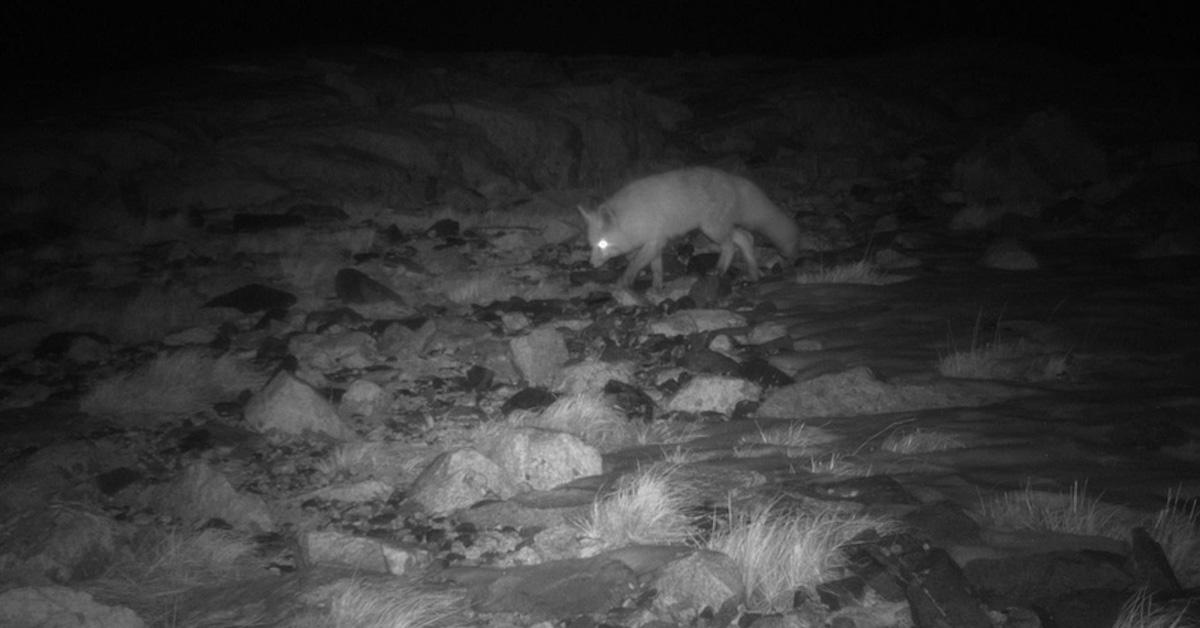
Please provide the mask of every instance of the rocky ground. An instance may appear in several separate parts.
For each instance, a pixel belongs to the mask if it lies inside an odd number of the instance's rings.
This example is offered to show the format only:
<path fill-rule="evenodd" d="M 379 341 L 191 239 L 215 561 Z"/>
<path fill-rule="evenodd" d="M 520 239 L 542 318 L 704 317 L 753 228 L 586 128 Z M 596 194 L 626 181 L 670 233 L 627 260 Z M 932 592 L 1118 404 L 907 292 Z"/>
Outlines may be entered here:
<path fill-rule="evenodd" d="M 1200 339 L 1197 241 L 1200 159 L 1196 85 L 1167 60 L 1093 66 L 1022 45 L 979 44 L 818 63 L 747 57 L 632 58 L 414 54 L 379 47 L 222 59 L 28 92 L 0 135 L 0 265 L 0 624 L 16 626 L 610 626 L 1065 627 L 1198 625 L 1187 603 L 1200 596 Z M 749 283 L 742 268 L 714 277 L 715 249 L 698 234 L 671 247 L 664 290 L 613 290 L 621 263 L 591 268 L 576 205 L 594 203 L 632 177 L 698 163 L 749 175 L 802 226 L 801 259 L 783 261 L 761 240 L 765 279 Z"/>

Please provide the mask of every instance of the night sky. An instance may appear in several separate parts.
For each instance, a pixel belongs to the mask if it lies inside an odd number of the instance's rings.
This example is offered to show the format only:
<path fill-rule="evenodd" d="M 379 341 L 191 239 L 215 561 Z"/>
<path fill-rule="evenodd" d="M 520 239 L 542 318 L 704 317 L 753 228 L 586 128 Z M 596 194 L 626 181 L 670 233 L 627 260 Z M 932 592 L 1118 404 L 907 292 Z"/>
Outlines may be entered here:
<path fill-rule="evenodd" d="M 1152 54 L 1167 58 L 1196 57 L 1195 20 L 1184 16 L 1185 3 L 1092 3 L 907 1 L 723 2 L 562 0 L 557 2 L 425 0 L 281 2 L 277 1 L 163 2 L 155 8 L 121 8 L 120 3 L 56 3 L 51 0 L 11 0 L 0 7 L 0 31 L 5 69 L 11 76 L 94 74 L 217 54 L 350 44 L 386 44 L 409 50 L 444 51 L 516 50 L 568 54 L 764 53 L 809 58 L 826 58 L 893 50 L 942 40 L 992 38 L 1029 41 L 1088 59 L 1116 60 L 1128 55 Z"/>

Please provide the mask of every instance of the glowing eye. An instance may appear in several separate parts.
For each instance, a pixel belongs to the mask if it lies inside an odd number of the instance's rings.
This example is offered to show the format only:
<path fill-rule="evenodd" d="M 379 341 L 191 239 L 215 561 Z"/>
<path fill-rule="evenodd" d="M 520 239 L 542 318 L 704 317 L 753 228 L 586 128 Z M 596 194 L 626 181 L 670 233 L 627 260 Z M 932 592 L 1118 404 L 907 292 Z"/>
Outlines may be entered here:
<path fill-rule="evenodd" d="M 602 250 L 604 250 L 608 248 L 609 244 L 606 239 L 602 239 L 597 242 L 597 247 Z"/>

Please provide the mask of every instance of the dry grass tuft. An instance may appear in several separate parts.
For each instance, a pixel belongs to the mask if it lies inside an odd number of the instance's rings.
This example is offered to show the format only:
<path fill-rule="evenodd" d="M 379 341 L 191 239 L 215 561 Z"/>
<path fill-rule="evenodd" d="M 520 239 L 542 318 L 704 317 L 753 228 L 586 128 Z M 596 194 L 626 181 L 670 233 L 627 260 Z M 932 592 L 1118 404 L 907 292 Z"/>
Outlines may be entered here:
<path fill-rule="evenodd" d="M 1200 582 L 1200 508 L 1194 502 L 1190 507 L 1181 508 L 1178 494 L 1169 492 L 1167 502 L 1162 509 L 1150 516 L 1127 508 L 1106 503 L 1086 495 L 1086 487 L 1075 483 L 1068 494 L 1035 491 L 1030 487 L 1017 491 L 1010 491 L 982 502 L 976 510 L 977 517 L 987 525 L 1006 529 L 1053 531 L 1084 535 L 1097 535 L 1119 540 L 1128 540 L 1132 527 L 1144 527 L 1162 548 L 1178 578 L 1186 586 L 1194 586 Z"/>
<path fill-rule="evenodd" d="M 623 415 L 608 404 L 600 394 L 583 393 L 575 395 L 566 395 L 558 399 L 539 414 L 514 413 L 508 420 L 513 424 L 555 430 L 572 434 L 593 445 L 606 450 L 618 448 L 634 441 L 636 437 L 635 428 Z"/>
<path fill-rule="evenodd" d="M 898 525 L 888 520 L 838 510 L 834 508 L 814 513 L 779 509 L 773 503 L 747 512 L 736 513 L 731 509 L 728 522 L 714 533 L 707 544 L 708 548 L 731 556 L 740 567 L 747 592 L 749 607 L 759 610 L 790 610 L 794 590 L 802 587 L 810 589 L 834 576 L 834 571 L 843 564 L 844 558 L 840 550 L 860 534 L 872 529 L 885 534 Z"/>
<path fill-rule="evenodd" d="M 262 376 L 245 367 L 230 355 L 215 356 L 207 349 L 190 348 L 156 356 L 151 362 L 131 372 L 117 375 L 98 382 L 80 401 L 81 411 L 93 414 L 188 413 L 201 410 L 244 389 L 254 389 L 262 385 Z"/>
<path fill-rule="evenodd" d="M 1027 485 L 1023 490 L 1009 491 L 982 502 L 976 512 L 983 521 L 994 527 L 1015 530 L 1033 530 L 1061 532 L 1084 535 L 1097 535 L 1120 539 L 1126 538 L 1131 524 L 1132 514 L 1126 509 L 1103 502 L 1086 494 L 1086 486 L 1075 482 L 1067 494 L 1036 491 Z"/>
<path fill-rule="evenodd" d="M 957 436 L 942 431 L 914 429 L 909 431 L 891 433 L 881 444 L 880 448 L 888 452 L 908 455 L 957 449 L 965 446 L 965 442 Z"/>
<path fill-rule="evenodd" d="M 381 586 L 359 581 L 346 582 L 343 590 L 334 596 L 330 609 L 330 614 L 334 628 L 423 628 L 438 625 L 450 625 L 443 623 L 461 610 L 461 597 L 445 593 L 422 591 L 412 587 L 392 585 Z"/>
<path fill-rule="evenodd" d="M 795 281 L 799 284 L 856 284 L 883 285 L 905 281 L 904 277 L 889 275 L 880 271 L 876 265 L 866 260 L 860 261 L 798 272 Z"/>
<path fill-rule="evenodd" d="M 166 621 L 171 617 L 181 596 L 196 588 L 248 577 L 260 569 L 251 563 L 255 546 L 252 541 L 234 532 L 214 528 L 196 532 L 155 532 L 135 539 L 125 560 L 113 565 L 103 577 L 92 583 L 88 590 L 103 599 L 116 601 L 131 608 L 153 625 Z"/>
<path fill-rule="evenodd" d="M 658 463 L 622 480 L 614 493 L 594 503 L 591 517 L 579 525 L 582 534 L 593 553 L 607 549 L 636 544 L 669 544 L 686 543 L 694 539 L 696 532 L 686 511 L 693 499 L 693 490 L 678 479 L 676 465 Z"/>
<path fill-rule="evenodd" d="M 1144 589 L 1138 591 L 1128 599 L 1122 607 L 1121 611 L 1113 625 L 1113 628 L 1200 628 L 1200 621 L 1188 616 L 1188 605 L 1173 609 L 1159 607 L 1155 605 L 1150 594 Z"/>

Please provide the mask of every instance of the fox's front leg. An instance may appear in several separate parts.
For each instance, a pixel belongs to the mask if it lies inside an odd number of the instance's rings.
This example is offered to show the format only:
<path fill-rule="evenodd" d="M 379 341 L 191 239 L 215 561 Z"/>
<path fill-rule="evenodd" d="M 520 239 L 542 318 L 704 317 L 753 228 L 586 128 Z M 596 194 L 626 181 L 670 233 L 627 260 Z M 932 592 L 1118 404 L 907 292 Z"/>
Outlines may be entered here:
<path fill-rule="evenodd" d="M 662 278 L 662 271 L 661 250 L 664 244 L 657 242 L 648 242 L 642 246 L 630 260 L 624 273 L 618 282 L 618 287 L 627 287 L 631 286 L 638 273 L 648 265 L 652 265 L 652 271 L 656 288 L 661 288 Z"/>

